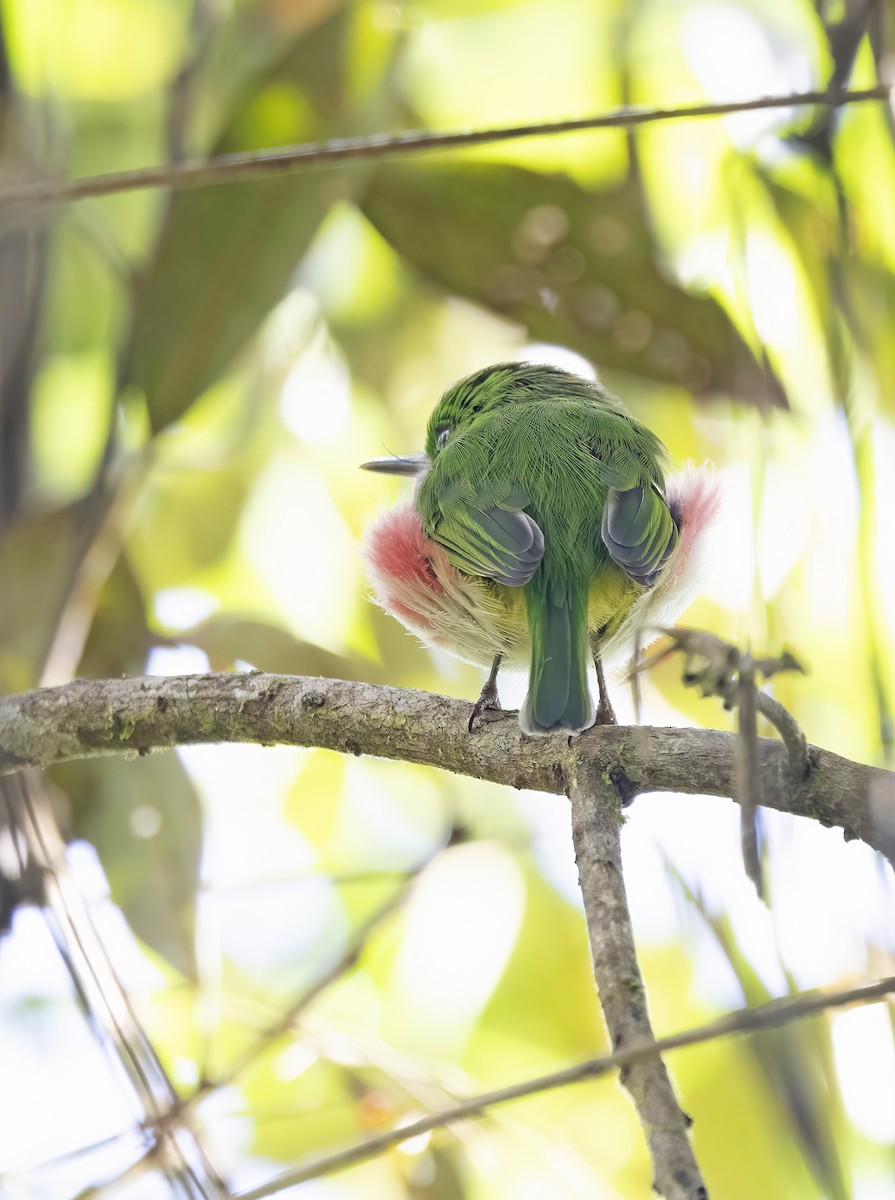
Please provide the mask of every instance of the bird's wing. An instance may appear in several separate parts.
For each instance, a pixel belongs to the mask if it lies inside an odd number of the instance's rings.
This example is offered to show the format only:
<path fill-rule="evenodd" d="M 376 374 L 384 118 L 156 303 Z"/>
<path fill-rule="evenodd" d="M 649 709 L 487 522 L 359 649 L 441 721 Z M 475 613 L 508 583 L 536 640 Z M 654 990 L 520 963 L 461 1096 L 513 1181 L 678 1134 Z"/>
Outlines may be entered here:
<path fill-rule="evenodd" d="M 636 582 L 651 587 L 678 545 L 679 530 L 662 493 L 652 482 L 628 487 L 609 487 L 602 518 L 601 537 L 613 561 Z"/>
<path fill-rule="evenodd" d="M 522 510 L 526 498 L 517 491 L 499 505 L 479 505 L 474 501 L 464 501 L 456 497 L 453 502 L 443 506 L 439 518 L 430 532 L 432 537 L 447 549 L 449 559 L 461 570 L 473 575 L 484 576 L 509 587 L 522 587 L 531 580 L 544 554 L 544 540 L 542 531 L 536 522 Z"/>

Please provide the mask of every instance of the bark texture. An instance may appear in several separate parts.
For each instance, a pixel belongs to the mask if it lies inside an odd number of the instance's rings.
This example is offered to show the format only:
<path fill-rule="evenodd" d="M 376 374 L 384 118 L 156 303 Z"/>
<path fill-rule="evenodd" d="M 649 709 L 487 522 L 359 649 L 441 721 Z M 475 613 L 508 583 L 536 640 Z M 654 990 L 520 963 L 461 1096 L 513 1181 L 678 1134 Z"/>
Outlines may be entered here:
<path fill-rule="evenodd" d="M 591 949 L 596 984 L 613 1052 L 656 1045 L 648 1014 L 645 990 L 638 962 L 631 919 L 622 872 L 620 833 L 622 822 L 621 801 L 612 779 L 591 762 L 582 762 L 571 778 L 572 832 Z M 688 1135 L 689 1120 L 678 1104 L 664 1061 L 658 1054 L 620 1068 L 620 1079 L 635 1104 L 648 1143 L 654 1171 L 653 1189 L 667 1200 L 708 1200 L 708 1193 L 695 1159 Z"/>
<path fill-rule="evenodd" d="M 0 698 L 0 775 L 69 760 L 118 754 L 142 754 L 179 745 L 224 742 L 297 745 L 425 764 L 514 787 L 557 793 L 567 792 L 576 763 L 588 762 L 613 782 L 623 804 L 646 791 L 735 796 L 735 735 L 721 731 L 673 728 L 597 727 L 571 740 L 561 734 L 539 738 L 524 736 L 511 716 L 468 734 L 468 703 L 422 692 L 321 678 L 250 673 L 220 673 L 203 675 L 77 681 L 61 686 Z M 858 838 L 895 861 L 895 774 L 808 746 L 806 773 L 792 769 L 782 743 L 774 739 L 760 739 L 759 762 L 764 805 L 841 828 L 847 840 Z"/>
<path fill-rule="evenodd" d="M 620 833 L 623 807 L 640 793 L 666 791 L 736 797 L 736 737 L 711 730 L 597 727 L 579 736 L 527 737 L 508 714 L 469 734 L 469 704 L 440 696 L 361 683 L 251 672 L 83 681 L 0 698 L 0 777 L 69 760 L 123 754 L 140 754 L 188 744 L 235 742 L 313 747 L 419 763 L 520 788 L 564 793 L 571 798 L 573 836 L 598 989 L 614 1052 L 629 1056 L 621 1065 L 621 1080 L 633 1098 L 651 1151 L 655 1190 L 667 1200 L 707 1200 L 708 1194 L 690 1145 L 688 1119 L 680 1107 L 651 1029 L 621 868 Z M 895 774 L 849 761 L 813 747 L 790 730 L 786 744 L 761 738 L 754 766 L 765 805 L 842 828 L 845 838 L 860 838 L 895 861 Z M 311 1175 L 288 1173 L 251 1194 L 260 1199 Z M 355 1146 L 338 1165 L 359 1161 L 375 1150 Z"/>

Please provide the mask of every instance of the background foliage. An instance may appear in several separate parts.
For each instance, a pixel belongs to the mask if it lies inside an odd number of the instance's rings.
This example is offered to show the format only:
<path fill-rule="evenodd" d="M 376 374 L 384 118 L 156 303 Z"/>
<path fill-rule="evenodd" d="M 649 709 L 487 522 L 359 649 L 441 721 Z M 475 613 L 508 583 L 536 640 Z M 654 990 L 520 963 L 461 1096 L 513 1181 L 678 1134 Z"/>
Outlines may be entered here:
<path fill-rule="evenodd" d="M 475 671 L 424 651 L 367 601 L 356 549 L 366 521 L 402 487 L 356 471 L 366 457 L 418 447 L 427 414 L 445 385 L 489 361 L 522 356 L 596 371 L 665 440 L 674 461 L 713 459 L 729 499 L 712 578 L 686 620 L 764 650 L 790 643 L 811 666 L 810 679 L 781 677 L 777 691 L 815 742 L 861 760 L 892 764 L 895 691 L 895 340 L 895 119 L 884 104 L 793 110 L 541 139 L 175 193 L 141 192 L 15 218 L 0 207 L 0 689 L 10 692 L 83 675 L 245 668 L 361 678 L 477 696 Z M 77 879 L 135 1008 L 177 1089 L 195 1099 L 197 1125 L 234 1190 L 470 1091 L 523 1078 L 602 1051 L 564 803 L 380 762 L 344 761 L 326 753 L 221 746 L 127 763 L 76 764 L 53 773 Z M 403 128 L 456 128 L 563 118 L 627 102 L 676 105 L 825 86 L 831 78 L 869 87 L 895 44 L 891 5 L 549 0 L 67 0 L 2 0 L 2 183 Z M 792 820 L 769 820 L 772 912 L 762 909 L 741 873 L 734 807 L 707 800 L 638 799 L 624 834 L 629 883 L 658 1033 L 791 989 L 892 971 L 891 881 L 865 848 Z M 881 1007 L 681 1053 L 671 1061 L 710 1187 L 719 1197 L 894 1197 L 895 1061 L 891 1023 Z M 141 1155 L 133 1098 L 94 1045 L 38 913 L 24 908 L 0 947 L 1 1185 L 13 1195 L 67 1197 L 116 1177 Z M 393 1198 L 650 1196 L 649 1167 L 632 1109 L 609 1080 L 522 1102 L 474 1125 L 410 1143 L 370 1164 L 305 1187 L 310 1194 Z M 648 684 L 646 720 L 716 724 L 728 718 L 682 691 L 670 666 Z M 359 927 L 385 903 L 391 911 L 288 1033 L 263 1033 L 353 946 Z M 152 1170 L 121 1184 L 127 1198 L 171 1194 Z"/>

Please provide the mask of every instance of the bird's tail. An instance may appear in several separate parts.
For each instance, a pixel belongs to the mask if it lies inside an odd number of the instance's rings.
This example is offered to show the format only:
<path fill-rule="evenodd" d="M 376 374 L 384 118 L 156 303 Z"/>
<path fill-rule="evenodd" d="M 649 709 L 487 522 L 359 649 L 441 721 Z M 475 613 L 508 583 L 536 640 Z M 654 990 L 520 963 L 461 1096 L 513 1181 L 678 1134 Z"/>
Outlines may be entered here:
<path fill-rule="evenodd" d="M 574 732 L 588 728 L 594 723 L 596 712 L 588 681 L 590 655 L 587 622 L 587 584 L 559 591 L 539 580 L 526 585 L 525 594 L 531 643 L 531 664 L 529 688 L 520 716 L 520 726 L 528 734 L 544 734 L 563 727 Z"/>

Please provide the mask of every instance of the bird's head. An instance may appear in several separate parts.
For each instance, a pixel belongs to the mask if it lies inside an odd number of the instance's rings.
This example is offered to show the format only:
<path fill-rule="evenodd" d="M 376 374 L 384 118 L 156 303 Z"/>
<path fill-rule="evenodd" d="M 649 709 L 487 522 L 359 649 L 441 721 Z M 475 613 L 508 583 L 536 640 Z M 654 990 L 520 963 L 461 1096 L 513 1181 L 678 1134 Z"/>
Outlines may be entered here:
<path fill-rule="evenodd" d="M 556 367 L 540 364 L 505 362 L 487 367 L 462 379 L 445 392 L 433 411 L 427 426 L 426 452 L 432 458 L 445 446 L 454 433 L 472 424 L 483 415 L 514 403 L 544 400 L 574 394 L 577 389 L 591 386 L 578 377 Z"/>
<path fill-rule="evenodd" d="M 373 460 L 362 465 L 367 469 L 394 474 L 419 475 L 426 471 L 454 434 L 472 425 L 476 420 L 498 408 L 517 402 L 528 402 L 580 395 L 592 398 L 597 385 L 551 365 L 506 362 L 489 366 L 462 379 L 446 391 L 436 406 L 428 422 L 424 453 Z"/>

